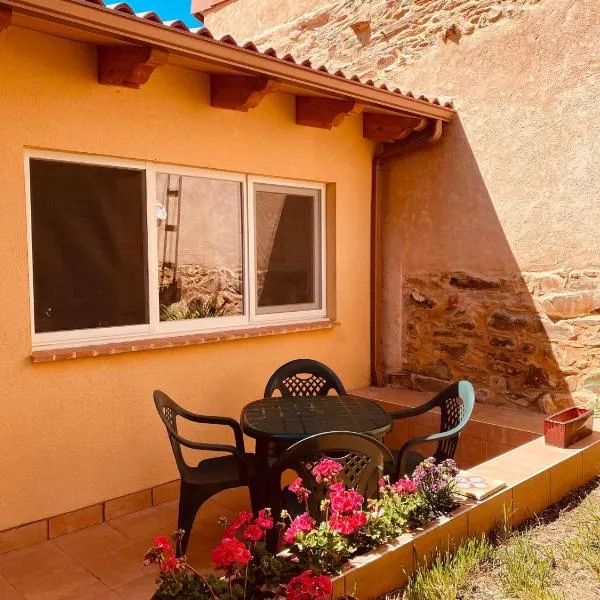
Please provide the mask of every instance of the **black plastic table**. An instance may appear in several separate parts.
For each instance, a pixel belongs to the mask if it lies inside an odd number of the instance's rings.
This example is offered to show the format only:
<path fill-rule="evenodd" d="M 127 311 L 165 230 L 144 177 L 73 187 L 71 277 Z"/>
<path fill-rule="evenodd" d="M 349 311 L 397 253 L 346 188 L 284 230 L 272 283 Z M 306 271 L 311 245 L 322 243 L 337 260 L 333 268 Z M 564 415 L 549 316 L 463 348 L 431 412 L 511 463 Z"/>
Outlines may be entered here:
<path fill-rule="evenodd" d="M 240 422 L 244 433 L 256 440 L 256 457 L 259 479 L 265 478 L 264 484 L 266 489 L 270 458 L 274 458 L 294 443 L 309 436 L 329 431 L 348 431 L 370 435 L 380 440 L 392 429 L 392 421 L 388 413 L 375 402 L 369 399 L 353 395 L 340 395 L 338 396 L 282 397 L 267 398 L 251 402 L 242 410 Z"/>

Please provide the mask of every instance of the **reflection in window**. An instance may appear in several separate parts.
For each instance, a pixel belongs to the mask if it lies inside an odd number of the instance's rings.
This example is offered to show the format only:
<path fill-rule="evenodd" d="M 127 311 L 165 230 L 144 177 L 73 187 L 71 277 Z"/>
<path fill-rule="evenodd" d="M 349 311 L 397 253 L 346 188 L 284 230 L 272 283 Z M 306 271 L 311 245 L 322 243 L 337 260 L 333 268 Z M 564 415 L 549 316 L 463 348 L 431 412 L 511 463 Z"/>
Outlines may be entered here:
<path fill-rule="evenodd" d="M 257 314 L 316 309 L 321 308 L 320 269 L 320 200 L 318 191 L 261 184 L 255 187 L 256 255 Z"/>
<path fill-rule="evenodd" d="M 30 159 L 31 215 L 34 311 L 35 333 L 53 332 L 148 324 L 146 278 L 147 268 L 146 246 L 145 171 L 50 160 Z"/>
<path fill-rule="evenodd" d="M 158 266 L 160 314 L 160 321 L 182 320 L 244 315 L 243 281 L 242 186 L 237 182 L 215 179 L 164 174 L 157 174 Z"/>

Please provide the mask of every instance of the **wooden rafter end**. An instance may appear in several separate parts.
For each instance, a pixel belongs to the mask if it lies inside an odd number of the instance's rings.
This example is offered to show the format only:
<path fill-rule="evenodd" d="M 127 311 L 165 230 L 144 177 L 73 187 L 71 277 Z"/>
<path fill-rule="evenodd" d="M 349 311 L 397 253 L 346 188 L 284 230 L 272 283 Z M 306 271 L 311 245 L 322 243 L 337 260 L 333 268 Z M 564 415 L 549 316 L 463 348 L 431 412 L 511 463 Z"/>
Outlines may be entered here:
<path fill-rule="evenodd" d="M 211 106 L 221 108 L 246 112 L 251 109 L 257 107 L 264 97 L 276 89 L 276 85 L 274 81 L 270 80 L 266 77 L 250 77 L 214 74 L 210 75 Z"/>
<path fill-rule="evenodd" d="M 331 129 L 337 126 L 344 120 L 347 115 L 356 113 L 359 107 L 355 101 L 351 100 L 320 97 L 304 96 L 298 96 L 296 99 L 296 124 L 327 129 Z"/>
<path fill-rule="evenodd" d="M 168 57 L 168 52 L 148 47 L 122 46 L 98 46 L 98 80 L 100 84 L 120 86 L 137 89 L 148 81 L 155 69 L 166 64 Z"/>
<path fill-rule="evenodd" d="M 363 138 L 381 142 L 391 142 L 400 140 L 406 138 L 415 128 L 419 128 L 422 122 L 422 118 L 400 115 L 394 115 L 382 113 L 363 113 Z"/>

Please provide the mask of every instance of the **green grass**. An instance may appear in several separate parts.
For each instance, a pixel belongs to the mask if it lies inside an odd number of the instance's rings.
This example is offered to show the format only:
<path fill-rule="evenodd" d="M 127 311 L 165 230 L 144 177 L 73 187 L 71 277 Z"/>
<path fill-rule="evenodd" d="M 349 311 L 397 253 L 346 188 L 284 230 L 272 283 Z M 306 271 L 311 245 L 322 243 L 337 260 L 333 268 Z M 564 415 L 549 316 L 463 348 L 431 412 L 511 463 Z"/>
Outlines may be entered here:
<path fill-rule="evenodd" d="M 386 600 L 598 600 L 600 596 L 600 479 L 596 480 L 540 515 L 539 519 L 515 532 L 504 525 L 490 539 L 484 538 L 468 541 L 452 555 L 439 556 L 429 568 L 423 568 L 415 573 L 404 590 L 387 595 Z"/>
<path fill-rule="evenodd" d="M 530 535 L 526 532 L 515 536 L 508 544 L 499 546 L 494 553 L 502 574 L 501 581 L 502 588 L 507 595 L 524 600 L 562 600 L 565 596 L 559 592 L 552 592 L 551 588 L 555 582 L 555 574 L 556 560 L 553 550 L 548 547 L 539 547 L 533 543 Z"/>
<path fill-rule="evenodd" d="M 396 596 L 397 599 L 410 600 L 455 600 L 460 597 L 467 587 L 471 575 L 475 569 L 490 558 L 493 550 L 491 545 L 486 538 L 470 540 L 459 548 L 453 556 L 447 555 L 443 557 L 437 557 L 430 568 L 419 570 L 416 575 L 410 582 L 402 596 Z"/>

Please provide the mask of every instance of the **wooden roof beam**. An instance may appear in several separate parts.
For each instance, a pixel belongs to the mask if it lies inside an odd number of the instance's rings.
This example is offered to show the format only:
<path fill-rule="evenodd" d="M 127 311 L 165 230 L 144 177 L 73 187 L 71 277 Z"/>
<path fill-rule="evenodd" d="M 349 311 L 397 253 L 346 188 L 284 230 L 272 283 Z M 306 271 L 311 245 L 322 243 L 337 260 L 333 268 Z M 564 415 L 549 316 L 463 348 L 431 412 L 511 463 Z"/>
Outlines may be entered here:
<path fill-rule="evenodd" d="M 275 82 L 266 77 L 248 77 L 232 75 L 210 74 L 210 91 L 211 99 L 210 104 L 214 107 L 246 112 L 251 109 L 257 107 L 265 96 L 275 90 L 276 86 Z"/>
<path fill-rule="evenodd" d="M 106 85 L 113 85 L 137 89 L 148 81 L 155 69 L 166 64 L 168 57 L 168 52 L 149 47 L 127 46 L 98 46 L 98 83 Z"/>
<path fill-rule="evenodd" d="M 391 142 L 400 140 L 406 138 L 415 129 L 422 127 L 422 119 L 417 117 L 413 117 L 380 113 L 363 113 L 363 138 L 381 142 Z"/>
<path fill-rule="evenodd" d="M 302 96 L 296 96 L 296 124 L 327 129 L 331 129 L 339 125 L 345 118 L 348 114 L 358 114 L 363 107 L 353 100 L 328 98 L 324 97 Z"/>
<path fill-rule="evenodd" d="M 12 17 L 12 9 L 3 7 L 0 6 L 0 33 L 10 25 Z"/>

